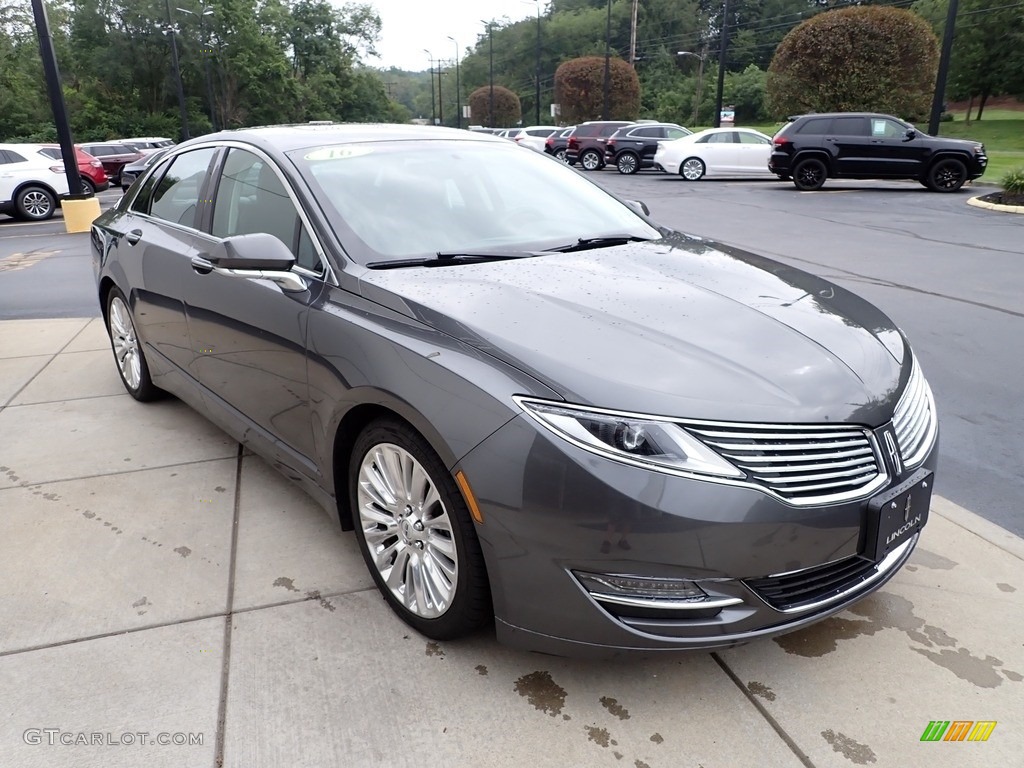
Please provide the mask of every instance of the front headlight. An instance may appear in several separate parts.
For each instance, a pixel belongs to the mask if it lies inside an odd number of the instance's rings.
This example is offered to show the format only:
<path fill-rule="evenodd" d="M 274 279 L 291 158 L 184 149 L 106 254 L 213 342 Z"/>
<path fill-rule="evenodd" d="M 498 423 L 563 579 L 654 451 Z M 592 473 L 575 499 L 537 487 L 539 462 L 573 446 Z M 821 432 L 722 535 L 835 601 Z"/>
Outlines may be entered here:
<path fill-rule="evenodd" d="M 673 421 L 644 415 L 614 412 L 515 396 L 516 402 L 537 422 L 567 441 L 590 452 L 621 462 L 654 470 L 742 479 L 746 475 Z"/>

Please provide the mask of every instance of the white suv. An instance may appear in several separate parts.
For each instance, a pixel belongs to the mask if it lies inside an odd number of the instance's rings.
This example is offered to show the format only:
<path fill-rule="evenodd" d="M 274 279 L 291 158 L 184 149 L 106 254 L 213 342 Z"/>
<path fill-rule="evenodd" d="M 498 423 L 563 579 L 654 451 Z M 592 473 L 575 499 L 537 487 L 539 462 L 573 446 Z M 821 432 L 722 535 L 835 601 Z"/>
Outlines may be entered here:
<path fill-rule="evenodd" d="M 0 144 L 0 213 L 31 221 L 47 220 L 54 214 L 59 199 L 68 195 L 68 184 L 63 164 L 57 163 L 51 158 L 41 153 L 43 146 L 35 144 Z"/>
<path fill-rule="evenodd" d="M 526 146 L 538 152 L 544 153 L 545 149 L 545 142 L 548 137 L 562 129 L 554 126 L 528 126 L 510 133 L 508 136 L 522 146 Z"/>

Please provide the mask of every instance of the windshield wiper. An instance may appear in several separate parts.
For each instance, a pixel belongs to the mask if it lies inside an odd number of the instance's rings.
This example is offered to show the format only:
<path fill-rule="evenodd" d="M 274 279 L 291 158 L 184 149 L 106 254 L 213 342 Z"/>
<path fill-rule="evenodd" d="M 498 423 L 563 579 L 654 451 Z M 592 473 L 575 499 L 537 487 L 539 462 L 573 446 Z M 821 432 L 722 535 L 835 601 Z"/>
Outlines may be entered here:
<path fill-rule="evenodd" d="M 367 267 L 374 269 L 391 269 L 417 266 L 436 267 L 493 261 L 509 260 L 533 257 L 535 253 L 525 252 L 482 252 L 470 251 L 466 252 L 438 252 L 435 257 L 406 259 L 368 263 Z"/>
<path fill-rule="evenodd" d="M 625 234 L 612 234 L 587 238 L 579 238 L 576 243 L 547 249 L 555 252 L 566 253 L 621 245 L 632 242 L 647 242 L 650 238 L 624 233 Z"/>

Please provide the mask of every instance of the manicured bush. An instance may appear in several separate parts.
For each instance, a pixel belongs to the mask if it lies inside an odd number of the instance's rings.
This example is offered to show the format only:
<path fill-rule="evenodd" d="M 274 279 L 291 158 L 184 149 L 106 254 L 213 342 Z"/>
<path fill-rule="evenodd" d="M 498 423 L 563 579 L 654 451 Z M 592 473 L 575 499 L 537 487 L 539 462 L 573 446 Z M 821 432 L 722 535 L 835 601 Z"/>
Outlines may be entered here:
<path fill-rule="evenodd" d="M 472 91 L 468 100 L 470 108 L 472 122 L 483 126 L 508 127 L 518 124 L 522 116 L 520 99 L 516 94 L 507 88 L 497 85 L 493 86 L 494 117 L 493 124 L 490 118 L 491 86 L 487 85 Z"/>
<path fill-rule="evenodd" d="M 789 32 L 777 49 L 769 68 L 767 86 L 769 109 L 777 118 L 813 111 L 873 111 L 893 114 L 909 120 L 917 120 L 928 114 L 938 66 L 938 41 L 929 24 L 911 11 L 883 6 L 846 7 L 812 17 Z"/>
<path fill-rule="evenodd" d="M 568 60 L 559 66 L 555 74 L 555 98 L 561 109 L 561 121 L 568 124 L 603 118 L 605 57 L 601 56 L 590 56 Z M 619 58 L 614 57 L 609 60 L 609 105 L 608 120 L 633 120 L 638 116 L 640 105 L 640 87 L 637 73 L 631 65 Z"/>

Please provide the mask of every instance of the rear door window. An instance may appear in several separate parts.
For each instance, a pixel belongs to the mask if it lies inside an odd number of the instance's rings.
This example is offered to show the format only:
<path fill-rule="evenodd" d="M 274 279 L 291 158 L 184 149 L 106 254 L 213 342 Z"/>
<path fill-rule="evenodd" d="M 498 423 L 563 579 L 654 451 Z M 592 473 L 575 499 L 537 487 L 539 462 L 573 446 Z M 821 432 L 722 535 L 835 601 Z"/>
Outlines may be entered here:
<path fill-rule="evenodd" d="M 804 122 L 796 132 L 803 135 L 825 135 L 829 130 L 832 118 L 811 118 Z"/>
<path fill-rule="evenodd" d="M 867 130 L 866 119 L 862 117 L 838 117 L 833 120 L 831 131 L 834 135 L 852 137 L 867 136 Z"/>

